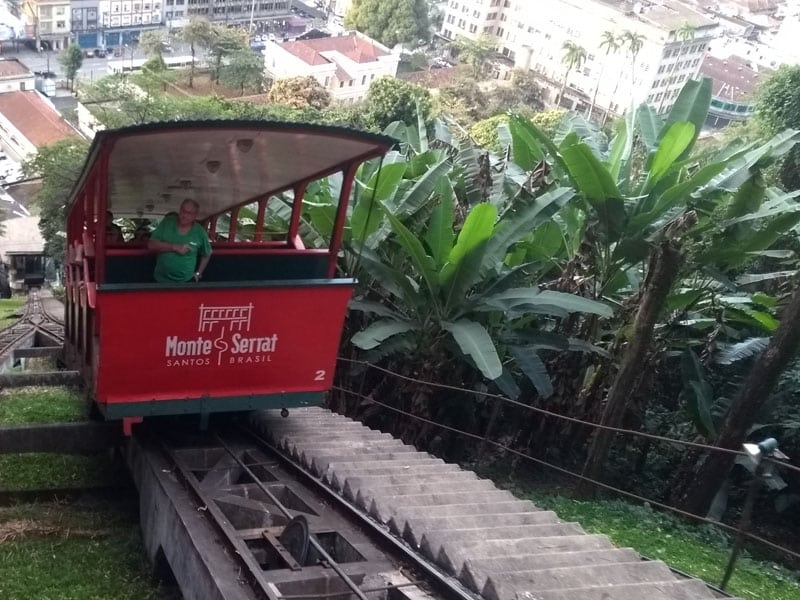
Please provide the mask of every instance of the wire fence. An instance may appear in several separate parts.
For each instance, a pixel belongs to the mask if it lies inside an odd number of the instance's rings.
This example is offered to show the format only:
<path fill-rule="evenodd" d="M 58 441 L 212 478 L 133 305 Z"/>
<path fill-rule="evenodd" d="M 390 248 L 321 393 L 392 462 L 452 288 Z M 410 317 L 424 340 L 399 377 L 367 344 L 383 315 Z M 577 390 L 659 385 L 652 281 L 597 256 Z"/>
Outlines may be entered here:
<path fill-rule="evenodd" d="M 348 365 L 362 367 L 360 389 L 354 390 L 337 385 L 332 388 L 341 394 L 371 403 L 419 422 L 480 442 L 483 447 L 488 446 L 564 475 L 632 500 L 644 503 L 698 522 L 710 524 L 734 535 L 736 540 L 747 540 L 799 560 L 800 553 L 745 530 L 748 524 L 743 522 L 736 526 L 680 509 L 676 507 L 620 488 L 583 475 L 521 451 L 492 439 L 492 419 L 483 435 L 467 431 L 417 415 L 363 394 L 364 383 L 370 371 L 378 372 L 400 381 L 422 385 L 434 389 L 457 392 L 481 400 L 490 399 L 540 415 L 597 430 L 604 430 L 637 438 L 680 446 L 706 452 L 722 453 L 735 456 L 747 456 L 744 452 L 701 443 L 662 436 L 639 431 L 608 426 L 564 415 L 545 409 L 529 405 L 497 394 L 424 380 L 408 376 L 368 362 L 339 357 L 339 361 Z M 764 464 L 771 463 L 791 472 L 800 473 L 800 467 L 784 461 L 777 461 L 771 458 L 764 458 Z M 732 562 L 738 553 L 734 544 Z"/>

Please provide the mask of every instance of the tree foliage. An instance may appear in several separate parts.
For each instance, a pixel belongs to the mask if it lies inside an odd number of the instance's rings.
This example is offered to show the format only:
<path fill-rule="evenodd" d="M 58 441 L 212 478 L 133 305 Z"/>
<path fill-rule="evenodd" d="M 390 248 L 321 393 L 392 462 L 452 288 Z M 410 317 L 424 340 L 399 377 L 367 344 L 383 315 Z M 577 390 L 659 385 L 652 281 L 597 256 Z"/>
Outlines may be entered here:
<path fill-rule="evenodd" d="M 66 202 L 79 176 L 89 148 L 89 142 L 81 138 L 68 138 L 47 146 L 40 147 L 34 157 L 23 164 L 23 170 L 27 177 L 41 177 L 41 186 L 36 197 L 36 201 L 40 214 L 39 228 L 45 241 L 45 252 L 59 264 L 63 257 L 65 248 L 65 222 L 67 207 Z"/>
<path fill-rule="evenodd" d="M 471 67 L 472 75 L 475 79 L 482 79 L 486 74 L 489 59 L 497 53 L 498 39 L 488 34 L 482 34 L 475 39 L 471 39 L 464 36 L 458 36 L 452 45 L 460 60 Z"/>
<path fill-rule="evenodd" d="M 190 50 L 192 58 L 192 62 L 190 69 L 188 84 L 190 88 L 193 87 L 193 83 L 195 72 L 195 65 L 196 53 L 198 48 L 209 48 L 213 42 L 214 36 L 214 31 L 210 22 L 203 17 L 193 16 L 188 23 L 181 30 L 179 35 L 181 39 L 190 45 Z"/>
<path fill-rule="evenodd" d="M 321 109 L 331 105 L 331 94 L 312 76 L 303 76 L 280 79 L 274 82 L 269 93 L 269 98 L 271 102 L 297 108 L 311 107 Z"/>
<path fill-rule="evenodd" d="M 74 91 L 75 78 L 83 63 L 83 54 L 80 48 L 77 44 L 72 44 L 58 55 L 58 61 L 64 69 L 67 80 L 70 82 L 70 89 Z"/>
<path fill-rule="evenodd" d="M 345 17 L 345 27 L 359 31 L 373 38 L 390 47 L 400 44 L 410 44 L 415 45 L 420 40 L 428 40 L 430 36 L 430 29 L 427 0 L 353 0 Z"/>
<path fill-rule="evenodd" d="M 401 121 L 407 124 L 417 124 L 417 106 L 419 106 L 423 120 L 427 120 L 431 113 L 431 96 L 428 90 L 420 86 L 402 81 L 393 77 L 385 76 L 374 80 L 369 88 L 366 100 L 366 107 L 367 117 L 378 129 L 383 129 L 395 121 Z"/>
<path fill-rule="evenodd" d="M 238 28 L 230 28 L 220 24 L 213 24 L 210 41 L 208 48 L 210 53 L 213 58 L 213 73 L 215 82 L 219 84 L 223 59 L 231 56 L 240 51 L 249 50 L 249 46 L 246 32 Z"/>
<path fill-rule="evenodd" d="M 788 66 L 784 65 L 764 82 L 757 93 L 756 110 L 757 118 L 768 134 L 773 135 L 788 128 L 795 129 L 800 129 L 800 74 L 800 65 Z M 795 147 L 781 164 L 779 173 L 782 186 L 787 190 L 800 189 L 800 148 Z"/>
<path fill-rule="evenodd" d="M 248 49 L 238 50 L 229 56 L 227 63 L 221 67 L 220 78 L 221 83 L 228 87 L 240 90 L 240 95 L 244 95 L 246 90 L 256 93 L 262 92 L 264 73 L 264 62 L 263 55 L 258 55 Z"/>

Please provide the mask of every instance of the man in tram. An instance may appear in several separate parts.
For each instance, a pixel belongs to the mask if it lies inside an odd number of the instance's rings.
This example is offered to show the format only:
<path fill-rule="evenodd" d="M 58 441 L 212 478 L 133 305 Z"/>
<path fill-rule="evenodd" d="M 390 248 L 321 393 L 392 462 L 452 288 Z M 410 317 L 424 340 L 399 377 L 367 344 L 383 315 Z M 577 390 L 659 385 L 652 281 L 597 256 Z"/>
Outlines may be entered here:
<path fill-rule="evenodd" d="M 121 227 L 113 222 L 114 216 L 111 211 L 107 211 L 106 216 L 106 239 L 107 243 L 120 243 L 124 241 Z"/>
<path fill-rule="evenodd" d="M 187 199 L 182 202 L 179 212 L 166 215 L 152 233 L 147 245 L 149 249 L 158 253 L 154 275 L 155 281 L 164 283 L 197 281 L 201 279 L 212 252 L 208 236 L 204 228 L 196 222 L 199 206 L 195 200 Z"/>

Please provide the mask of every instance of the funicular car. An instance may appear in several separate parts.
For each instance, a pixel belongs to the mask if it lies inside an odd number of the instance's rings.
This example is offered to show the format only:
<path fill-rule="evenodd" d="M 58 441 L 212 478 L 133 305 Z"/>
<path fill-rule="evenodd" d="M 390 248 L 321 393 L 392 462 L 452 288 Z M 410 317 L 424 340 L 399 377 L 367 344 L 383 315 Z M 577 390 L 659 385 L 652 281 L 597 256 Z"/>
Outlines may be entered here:
<path fill-rule="evenodd" d="M 66 267 L 66 360 L 82 372 L 89 395 L 106 419 L 124 419 L 127 425 L 144 416 L 196 413 L 205 418 L 211 412 L 292 407 L 316 403 L 331 384 L 344 317 L 354 281 L 336 273 L 349 196 L 357 169 L 364 161 L 383 156 L 394 142 L 391 138 L 336 127 L 264 122 L 215 121 L 156 124 L 98 132 L 68 205 Z M 107 240 L 108 219 L 160 219 L 177 209 L 186 198 L 199 203 L 198 221 L 208 233 L 213 253 L 200 282 L 158 284 L 153 278 L 155 255 L 143 240 Z M 307 188 L 324 183 L 339 190 L 330 203 L 331 230 L 325 246 L 302 239 L 302 211 Z"/>

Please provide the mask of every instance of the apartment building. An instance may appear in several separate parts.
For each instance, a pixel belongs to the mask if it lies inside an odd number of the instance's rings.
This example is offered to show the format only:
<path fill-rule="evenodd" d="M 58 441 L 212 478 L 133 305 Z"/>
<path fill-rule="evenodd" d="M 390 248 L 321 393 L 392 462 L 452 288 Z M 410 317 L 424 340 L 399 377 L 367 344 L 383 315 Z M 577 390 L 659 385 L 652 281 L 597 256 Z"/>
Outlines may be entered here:
<path fill-rule="evenodd" d="M 329 91 L 333 99 L 340 102 L 353 102 L 364 98 L 372 81 L 381 76 L 396 76 L 400 56 L 393 53 L 386 47 L 360 32 L 350 32 L 345 35 L 280 43 L 268 42 L 265 49 L 265 78 L 271 80 L 299 76 L 312 76 Z"/>
<path fill-rule="evenodd" d="M 624 0 L 549 0 L 535 3 L 535 11 L 530 0 L 450 0 L 440 34 L 450 40 L 462 35 L 473 39 L 484 33 L 497 37 L 499 51 L 514 63 L 514 67 L 534 71 L 550 91 L 550 103 L 583 111 L 593 104 L 598 113 L 622 114 L 627 107 L 646 101 L 663 113 L 669 110 L 686 80 L 697 76 L 709 42 L 718 35 L 718 24 L 686 4 L 675 0 L 643 0 L 635 3 Z M 568 85 L 563 98 L 557 97 L 566 72 L 563 47 L 569 41 L 585 49 L 586 60 L 569 74 Z M 634 57 L 626 38 L 638 39 L 641 45 Z M 602 44 L 609 34 L 616 40 L 611 48 Z"/>
<path fill-rule="evenodd" d="M 20 5 L 26 22 L 26 36 L 45 42 L 45 46 L 54 50 L 60 50 L 68 46 L 71 32 L 70 23 L 70 0 L 27 0 Z"/>

